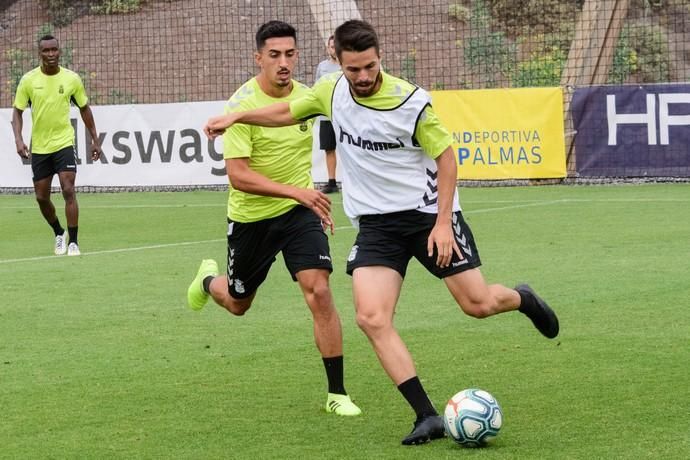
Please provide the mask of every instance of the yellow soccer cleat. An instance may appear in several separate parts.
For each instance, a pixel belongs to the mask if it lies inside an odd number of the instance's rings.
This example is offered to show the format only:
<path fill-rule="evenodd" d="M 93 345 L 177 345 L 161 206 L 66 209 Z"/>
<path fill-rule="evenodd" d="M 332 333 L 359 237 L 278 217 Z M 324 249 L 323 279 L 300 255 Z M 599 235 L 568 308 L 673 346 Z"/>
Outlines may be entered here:
<path fill-rule="evenodd" d="M 361 414 L 361 409 L 353 403 L 349 395 L 328 393 L 328 396 L 326 406 L 326 411 L 329 413 L 334 413 L 343 416 L 356 416 Z"/>
<path fill-rule="evenodd" d="M 190 309 L 197 311 L 202 309 L 208 300 L 209 294 L 203 290 L 203 280 L 209 276 L 218 276 L 218 266 L 215 260 L 209 259 L 204 259 L 201 263 L 196 276 L 188 288 L 187 295 L 188 305 Z"/>

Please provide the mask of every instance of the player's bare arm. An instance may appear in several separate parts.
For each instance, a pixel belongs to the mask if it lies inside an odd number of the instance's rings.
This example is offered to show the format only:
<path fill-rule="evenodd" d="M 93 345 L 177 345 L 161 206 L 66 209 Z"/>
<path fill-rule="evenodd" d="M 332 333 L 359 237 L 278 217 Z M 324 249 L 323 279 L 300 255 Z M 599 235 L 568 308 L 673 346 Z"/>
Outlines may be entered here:
<path fill-rule="evenodd" d="M 225 132 L 225 130 L 234 124 L 241 123 L 251 125 L 270 127 L 279 127 L 297 124 L 299 120 L 294 119 L 289 109 L 289 103 L 285 102 L 281 102 L 264 107 L 248 111 L 240 112 L 232 112 L 227 114 L 211 117 L 203 128 L 204 132 L 209 139 L 214 139 Z"/>
<path fill-rule="evenodd" d="M 433 254 L 434 246 L 438 251 L 436 264 L 442 267 L 447 267 L 450 263 L 454 251 L 461 259 L 463 256 L 455 240 L 452 225 L 452 210 L 454 193 L 457 186 L 457 166 L 452 147 L 448 146 L 444 151 L 436 160 L 438 168 L 438 210 L 437 221 L 428 238 L 427 246 L 429 257 Z"/>
<path fill-rule="evenodd" d="M 80 114 L 83 121 L 85 125 L 91 136 L 91 144 L 90 148 L 91 152 L 91 157 L 94 161 L 99 159 L 102 153 L 102 149 L 100 144 L 97 131 L 95 125 L 94 117 L 89 105 L 84 105 L 86 106 L 80 108 Z"/>
<path fill-rule="evenodd" d="M 292 199 L 309 208 L 320 218 L 326 228 L 330 228 L 333 234 L 334 225 L 331 213 L 331 202 L 329 197 L 318 190 L 307 188 L 302 188 L 273 181 L 250 168 L 248 158 L 232 158 L 225 160 L 227 173 L 232 187 L 243 192 L 258 195 Z"/>
<path fill-rule="evenodd" d="M 15 140 L 16 150 L 19 156 L 25 159 L 29 158 L 30 154 L 29 150 L 27 146 L 23 140 L 22 134 L 23 124 L 23 111 L 18 109 L 15 107 L 13 111 L 11 126 L 12 125 Z"/>

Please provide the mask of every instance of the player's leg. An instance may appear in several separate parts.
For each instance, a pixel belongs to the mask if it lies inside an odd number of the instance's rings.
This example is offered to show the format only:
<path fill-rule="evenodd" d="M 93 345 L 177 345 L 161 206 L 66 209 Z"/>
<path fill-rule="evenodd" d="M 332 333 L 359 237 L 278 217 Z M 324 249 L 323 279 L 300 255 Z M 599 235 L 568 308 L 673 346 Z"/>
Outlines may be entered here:
<path fill-rule="evenodd" d="M 547 338 L 553 338 L 557 336 L 559 331 L 559 323 L 556 315 L 546 302 L 542 299 L 527 285 L 522 285 L 512 289 L 499 284 L 487 285 L 479 269 L 475 268 L 443 278 L 449 290 L 460 307 L 467 314 L 476 318 L 483 318 L 510 311 L 518 310 L 529 318 L 537 329 Z"/>
<path fill-rule="evenodd" d="M 325 151 L 326 168 L 327 168 L 328 181 L 327 186 L 328 188 L 327 193 L 335 193 L 338 191 L 336 177 L 337 160 L 336 153 L 335 149 Z"/>
<path fill-rule="evenodd" d="M 321 188 L 322 193 L 336 193 L 338 190 L 336 179 L 336 168 L 337 164 L 336 153 L 336 141 L 334 129 L 331 122 L 328 120 L 322 120 L 320 124 L 319 133 L 320 148 L 325 151 L 326 158 L 325 156 L 328 178 L 328 183 Z"/>
<path fill-rule="evenodd" d="M 313 332 L 316 345 L 321 355 L 327 377 L 328 391 L 326 406 L 326 411 L 345 416 L 355 416 L 361 414 L 360 408 L 352 401 L 345 388 L 344 381 L 344 358 L 342 338 L 342 329 L 339 315 L 335 307 L 331 290 L 329 286 L 329 271 L 324 269 L 305 269 L 295 274 L 313 318 Z"/>
<path fill-rule="evenodd" d="M 247 296 L 243 293 L 239 296 L 235 297 L 230 293 L 234 291 L 227 275 L 214 277 L 207 290 L 215 303 L 224 308 L 230 313 L 236 316 L 243 316 L 251 306 L 257 291 L 253 291 Z"/>
<path fill-rule="evenodd" d="M 401 441 L 405 445 L 415 445 L 424 443 L 444 436 L 443 424 L 421 383 L 418 377 L 412 356 L 394 326 L 393 319 L 403 280 L 402 276 L 394 269 L 382 266 L 365 266 L 354 269 L 353 274 L 353 295 L 355 304 L 357 323 L 369 340 L 383 368 L 415 412 L 416 416 L 412 432 Z"/>
<path fill-rule="evenodd" d="M 54 166 L 59 178 L 62 193 L 65 203 L 65 212 L 67 223 L 67 229 L 69 236 L 68 255 L 79 255 L 78 236 L 78 227 L 79 209 L 77 200 L 75 187 L 77 166 L 76 165 L 76 155 L 73 147 L 69 146 L 51 155 L 53 159 Z"/>
<path fill-rule="evenodd" d="M 35 196 L 41 213 L 46 221 L 50 224 L 58 220 L 55 208 L 50 197 L 51 193 L 52 174 L 51 176 L 35 181 L 34 184 Z"/>
<path fill-rule="evenodd" d="M 71 227 L 78 228 L 79 208 L 76 196 L 75 186 L 76 174 L 72 172 L 60 172 L 58 175 L 62 193 L 65 203 L 65 213 L 67 220 L 68 229 Z"/>
<path fill-rule="evenodd" d="M 61 256 L 67 252 L 67 242 L 64 228 L 62 227 L 56 214 L 56 211 L 51 199 L 51 186 L 53 177 L 55 173 L 50 155 L 33 154 L 31 158 L 35 195 L 41 214 L 54 231 L 55 239 L 54 253 Z"/>
<path fill-rule="evenodd" d="M 444 436 L 443 424 L 419 379 L 410 353 L 394 326 L 394 313 L 411 253 L 408 248 L 409 229 L 417 224 L 418 214 L 414 213 L 399 213 L 395 215 L 365 216 L 360 219 L 360 230 L 348 259 L 347 272 L 353 276 L 353 293 L 358 324 L 369 340 L 382 366 L 416 414 L 413 431 L 401 441 L 406 445 L 421 444 Z"/>
<path fill-rule="evenodd" d="M 63 171 L 58 173 L 60 183 L 63 197 L 65 202 L 65 212 L 67 223 L 67 229 L 69 237 L 68 255 L 79 255 L 78 230 L 79 207 L 76 196 L 75 185 L 76 174 L 73 172 L 67 172 Z"/>
<path fill-rule="evenodd" d="M 338 313 L 335 307 L 331 290 L 329 284 L 329 271 L 324 269 L 307 269 L 300 271 L 295 275 L 312 315 L 314 324 L 314 336 L 317 347 L 324 358 L 339 356 L 343 355 L 342 340 L 342 329 Z"/>
<path fill-rule="evenodd" d="M 485 318 L 500 313 L 515 310 L 520 306 L 520 297 L 517 291 L 508 288 L 499 284 L 488 285 L 485 280 L 479 268 L 473 268 L 443 278 L 445 284 L 464 313 L 475 318 Z"/>
<path fill-rule="evenodd" d="M 341 322 L 334 301 L 328 280 L 332 269 L 328 239 L 317 216 L 310 210 L 302 206 L 298 206 L 281 220 L 281 231 L 285 238 L 285 244 L 283 248 L 283 256 L 286 265 L 294 280 L 298 282 L 313 318 L 313 329 L 315 342 L 324 363 L 328 384 L 326 410 L 340 415 L 353 416 L 358 415 L 362 412 L 350 399 L 344 386 L 344 365 Z"/>
<path fill-rule="evenodd" d="M 55 208 L 50 197 L 51 193 L 52 174 L 51 176 L 35 181 L 34 184 L 35 195 L 40 211 L 46 221 L 52 226 L 54 222 L 58 221 Z"/>
<path fill-rule="evenodd" d="M 549 306 L 534 294 L 528 286 L 519 288 L 523 292 L 498 284 L 487 284 L 479 268 L 481 264 L 477 247 L 469 225 L 465 221 L 460 211 L 453 214 L 453 230 L 461 254 L 454 254 L 449 267 L 441 268 L 436 265 L 436 253 L 429 257 L 426 248 L 428 235 L 423 232 L 423 238 L 417 238 L 415 249 L 415 257 L 432 273 L 443 280 L 457 303 L 465 314 L 476 318 L 483 318 L 518 309 L 529 317 L 540 332 L 547 337 L 552 338 L 558 334 L 558 320 Z M 433 225 L 432 220 L 435 221 L 435 215 L 429 215 L 426 219 L 429 225 Z"/>
<path fill-rule="evenodd" d="M 357 324 L 369 340 L 383 368 L 396 386 L 416 376 L 416 371 L 413 360 L 407 348 L 394 326 L 393 321 L 395 309 L 399 296 L 403 279 L 397 271 L 391 268 L 383 266 L 363 266 L 355 269 L 352 274 L 353 298 L 355 306 Z"/>
<path fill-rule="evenodd" d="M 244 315 L 251 306 L 257 290 L 265 279 L 279 249 L 280 242 L 274 238 L 270 238 L 269 228 L 274 218 L 247 224 L 228 220 L 227 247 L 227 272 L 220 276 L 216 260 L 206 259 L 201 262 L 196 276 L 188 288 L 187 297 L 189 307 L 194 310 L 201 310 L 205 305 L 210 297 L 220 306 L 224 308 L 233 315 L 240 316 Z"/>

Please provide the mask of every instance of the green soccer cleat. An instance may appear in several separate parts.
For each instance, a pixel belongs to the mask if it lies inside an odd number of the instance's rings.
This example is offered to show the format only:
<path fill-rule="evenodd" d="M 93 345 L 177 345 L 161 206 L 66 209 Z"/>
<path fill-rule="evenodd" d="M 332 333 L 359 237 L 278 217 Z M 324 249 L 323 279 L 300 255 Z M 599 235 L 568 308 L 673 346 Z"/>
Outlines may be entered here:
<path fill-rule="evenodd" d="M 188 288 L 187 295 L 188 305 L 190 309 L 197 311 L 201 310 L 208 300 L 209 294 L 204 291 L 203 286 L 203 280 L 209 276 L 218 276 L 218 266 L 215 260 L 209 259 L 204 259 L 201 263 L 196 276 Z"/>
<path fill-rule="evenodd" d="M 329 413 L 334 413 L 343 416 L 356 416 L 361 414 L 361 409 L 352 402 L 351 398 L 347 395 L 328 393 L 328 396 L 326 406 L 326 411 Z"/>

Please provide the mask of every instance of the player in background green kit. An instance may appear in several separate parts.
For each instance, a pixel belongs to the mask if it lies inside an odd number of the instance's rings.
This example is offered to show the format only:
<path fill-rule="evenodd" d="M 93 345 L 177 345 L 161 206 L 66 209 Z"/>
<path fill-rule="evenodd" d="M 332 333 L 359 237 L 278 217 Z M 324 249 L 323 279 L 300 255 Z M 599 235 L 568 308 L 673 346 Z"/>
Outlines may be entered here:
<path fill-rule="evenodd" d="M 53 229 L 55 236 L 55 255 L 79 255 L 78 236 L 78 222 L 79 212 L 75 189 L 77 165 L 74 144 L 75 134 L 69 118 L 70 104 L 74 103 L 79 109 L 81 117 L 91 136 L 91 158 L 96 161 L 102 153 L 94 120 L 81 79 L 75 72 L 59 66 L 60 50 L 58 40 L 51 35 L 44 35 L 38 42 L 41 65 L 25 74 L 20 80 L 15 97 L 12 124 L 17 153 L 22 158 L 31 160 L 35 193 L 42 215 Z M 58 175 L 64 200 L 69 245 L 51 199 L 51 185 L 54 174 Z M 23 113 L 30 106 L 32 123 L 31 148 L 27 147 L 22 135 Z"/>
<path fill-rule="evenodd" d="M 224 157 L 230 184 L 228 204 L 228 240 L 227 273 L 219 276 L 217 263 L 210 259 L 202 261 L 196 277 L 188 288 L 188 304 L 194 311 L 203 308 L 209 296 L 219 305 L 234 315 L 242 316 L 249 310 L 260 286 L 264 281 L 278 253 L 282 253 L 286 265 L 294 281 L 298 282 L 313 318 L 315 341 L 323 359 L 328 383 L 326 411 L 347 416 L 359 415 L 361 411 L 348 396 L 344 386 L 342 329 L 329 284 L 332 267 L 326 227 L 334 230 L 330 217 L 331 201 L 323 192 L 314 189 L 311 173 L 312 159 L 312 120 L 285 128 L 263 128 L 238 125 L 227 131 L 224 137 Z M 291 78 L 298 57 L 295 28 L 285 22 L 271 21 L 259 27 L 256 36 L 255 60 L 260 69 L 259 74 L 241 86 L 226 104 L 226 113 L 256 109 L 282 101 L 291 101 L 303 95 L 309 89 Z"/>

